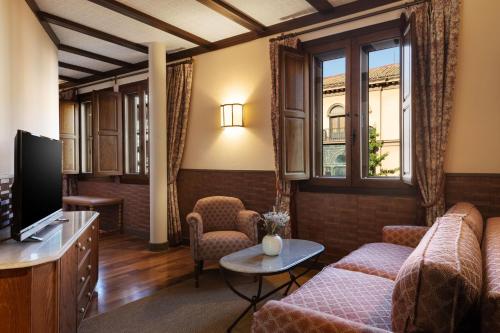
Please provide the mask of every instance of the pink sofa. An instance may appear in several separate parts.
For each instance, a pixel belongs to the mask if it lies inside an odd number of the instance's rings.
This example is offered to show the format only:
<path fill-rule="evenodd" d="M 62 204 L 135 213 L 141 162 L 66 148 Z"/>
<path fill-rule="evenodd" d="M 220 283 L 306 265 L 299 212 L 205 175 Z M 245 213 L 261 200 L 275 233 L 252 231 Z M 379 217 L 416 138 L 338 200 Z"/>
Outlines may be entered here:
<path fill-rule="evenodd" d="M 392 226 L 383 228 L 383 242 L 366 244 L 336 263 L 328 266 L 292 294 L 279 301 L 269 301 L 254 315 L 252 333 L 302 332 L 431 332 L 478 331 L 480 324 L 485 332 L 500 332 L 500 218 L 488 220 L 481 254 L 481 243 L 483 236 L 483 220 L 478 210 L 472 204 L 460 203 L 453 207 L 430 228 L 413 226 Z M 481 324 L 477 322 L 481 312 Z"/>

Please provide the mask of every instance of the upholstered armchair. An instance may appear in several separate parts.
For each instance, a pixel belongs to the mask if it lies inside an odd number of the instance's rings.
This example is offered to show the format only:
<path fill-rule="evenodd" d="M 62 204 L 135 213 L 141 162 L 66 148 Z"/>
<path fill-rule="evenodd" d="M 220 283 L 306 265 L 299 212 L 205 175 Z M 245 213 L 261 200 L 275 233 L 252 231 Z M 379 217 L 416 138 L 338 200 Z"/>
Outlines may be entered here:
<path fill-rule="evenodd" d="M 242 202 L 237 198 L 221 196 L 214 196 L 205 198 L 198 200 L 192 212 L 187 216 L 187 220 L 190 230 L 190 245 L 192 254 L 195 264 L 195 286 L 199 287 L 199 276 L 203 269 L 204 260 L 218 260 L 226 255 L 257 244 L 258 240 L 257 226 L 259 219 L 259 215 L 257 212 L 246 210 Z"/>

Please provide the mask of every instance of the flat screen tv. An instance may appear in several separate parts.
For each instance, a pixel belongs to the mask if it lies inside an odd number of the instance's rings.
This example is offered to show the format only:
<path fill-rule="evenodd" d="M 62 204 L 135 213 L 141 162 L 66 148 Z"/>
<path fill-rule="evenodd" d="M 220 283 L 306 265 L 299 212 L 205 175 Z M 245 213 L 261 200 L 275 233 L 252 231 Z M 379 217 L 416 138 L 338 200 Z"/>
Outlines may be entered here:
<path fill-rule="evenodd" d="M 12 238 L 21 241 L 29 237 L 40 230 L 51 222 L 50 218 L 62 209 L 62 177 L 61 154 L 61 143 L 57 140 L 34 135 L 26 131 L 18 130 L 15 140 L 14 179 L 12 190 L 13 200 L 13 222 L 11 230 Z"/>

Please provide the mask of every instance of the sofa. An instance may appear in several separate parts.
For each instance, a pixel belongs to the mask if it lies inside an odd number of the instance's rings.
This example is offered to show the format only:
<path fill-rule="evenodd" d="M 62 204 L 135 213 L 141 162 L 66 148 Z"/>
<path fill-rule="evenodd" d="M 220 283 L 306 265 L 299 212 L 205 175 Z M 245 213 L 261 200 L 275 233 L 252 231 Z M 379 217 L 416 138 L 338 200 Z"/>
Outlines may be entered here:
<path fill-rule="evenodd" d="M 339 261 L 325 268 L 293 293 L 279 301 L 271 300 L 253 315 L 252 333 L 302 332 L 480 332 L 500 332 L 500 217 L 487 220 L 483 241 L 483 217 L 471 203 L 458 203 L 452 207 L 430 227 L 412 226 L 385 226 L 382 231 L 382 242 L 364 245 Z"/>

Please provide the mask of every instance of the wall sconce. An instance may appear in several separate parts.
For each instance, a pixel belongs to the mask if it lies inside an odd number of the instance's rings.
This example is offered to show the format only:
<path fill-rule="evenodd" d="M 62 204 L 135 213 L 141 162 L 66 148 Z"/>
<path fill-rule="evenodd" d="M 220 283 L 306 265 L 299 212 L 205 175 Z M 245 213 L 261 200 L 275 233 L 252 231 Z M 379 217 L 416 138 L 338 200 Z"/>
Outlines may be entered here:
<path fill-rule="evenodd" d="M 224 104 L 220 106 L 221 116 L 221 127 L 243 127 L 243 104 L 233 103 L 231 104 Z"/>

